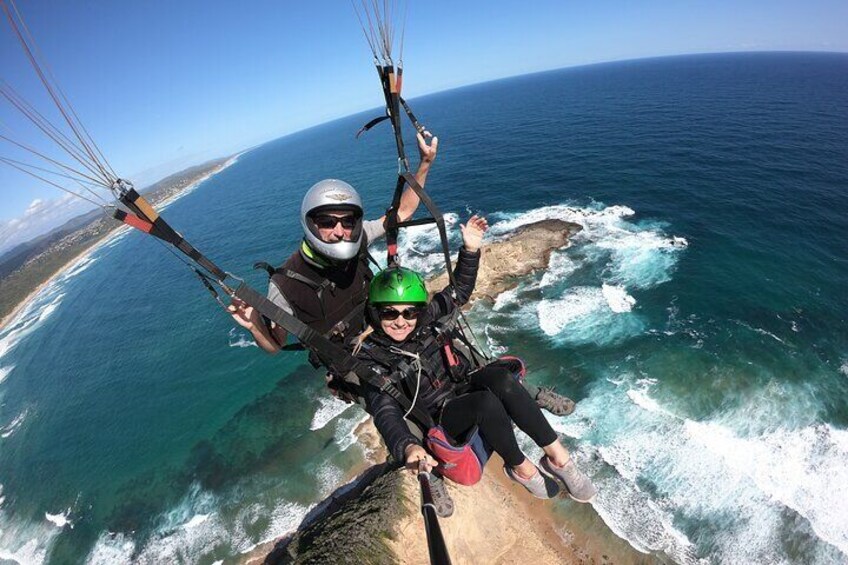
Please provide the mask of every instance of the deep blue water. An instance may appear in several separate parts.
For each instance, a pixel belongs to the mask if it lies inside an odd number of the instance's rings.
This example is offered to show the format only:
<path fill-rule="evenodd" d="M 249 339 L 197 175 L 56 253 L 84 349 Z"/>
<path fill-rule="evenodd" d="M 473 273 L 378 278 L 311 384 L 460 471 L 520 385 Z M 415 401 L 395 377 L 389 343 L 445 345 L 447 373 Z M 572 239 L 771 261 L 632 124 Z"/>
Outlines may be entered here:
<path fill-rule="evenodd" d="M 844 282 L 848 277 L 848 55 L 775 53 L 689 56 L 596 65 L 514 78 L 454 90 L 411 101 L 417 114 L 442 140 L 427 189 L 453 222 L 479 210 L 489 216 L 495 238 L 537 218 L 560 217 L 584 225 L 570 248 L 556 252 L 547 271 L 527 277 L 494 304 L 480 303 L 472 312 L 473 325 L 489 347 L 526 357 L 533 381 L 554 384 L 579 402 L 575 415 L 553 421 L 601 489 L 593 511 L 559 500 L 562 511 L 588 528 L 599 519 L 638 550 L 675 562 L 844 562 L 848 557 L 848 523 L 843 506 L 848 496 L 848 297 Z M 56 282 L 0 337 L 0 557 L 31 561 L 185 560 L 210 564 L 287 531 L 363 457 L 350 433 L 363 414 L 328 401 L 321 379 L 300 354 L 268 357 L 249 345 L 186 269 L 152 241 L 132 232 L 95 251 L 75 273 Z M 341 177 L 360 189 L 374 218 L 387 206 L 395 176 L 393 141 L 384 124 L 355 142 L 352 134 L 378 110 L 300 132 L 257 148 L 167 208 L 165 217 L 219 264 L 262 287 L 264 278 L 250 267 L 256 259 L 281 263 L 299 242 L 298 199 L 311 184 L 325 177 Z M 430 270 L 438 265 L 434 235 L 422 230 L 405 239 L 406 264 Z"/>

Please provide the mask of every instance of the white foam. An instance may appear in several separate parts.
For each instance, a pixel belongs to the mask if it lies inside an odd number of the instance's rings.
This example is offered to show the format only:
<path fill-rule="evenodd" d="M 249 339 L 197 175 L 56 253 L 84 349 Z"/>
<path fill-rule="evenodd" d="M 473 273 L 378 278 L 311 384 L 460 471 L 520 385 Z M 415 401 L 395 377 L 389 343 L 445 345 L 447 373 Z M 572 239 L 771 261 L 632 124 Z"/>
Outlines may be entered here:
<path fill-rule="evenodd" d="M 602 293 L 612 311 L 618 313 L 630 312 L 637 301 L 625 291 L 625 287 L 602 284 Z"/>
<path fill-rule="evenodd" d="M 318 398 L 319 406 L 312 418 L 310 426 L 310 431 L 318 430 L 324 427 L 331 421 L 346 411 L 353 405 L 345 402 L 333 396 L 323 395 Z"/>
<path fill-rule="evenodd" d="M 593 506 L 598 514 L 616 535 L 628 541 L 632 547 L 643 553 L 663 552 L 670 556 L 674 562 L 686 564 L 695 563 L 709 563 L 705 560 L 699 561 L 696 555 L 694 546 L 688 538 L 674 526 L 672 515 L 654 502 L 648 495 L 639 490 L 635 484 L 615 479 L 600 478 L 594 480 L 599 492 Z"/>
<path fill-rule="evenodd" d="M 25 420 L 29 412 L 29 409 L 25 409 L 8 424 L 0 429 L 0 438 L 4 439 L 9 437 L 15 433 L 21 426 Z"/>
<path fill-rule="evenodd" d="M 684 238 L 664 234 L 661 225 L 643 222 L 636 224 L 630 221 L 635 212 L 628 207 L 595 205 L 588 207 L 555 205 L 512 214 L 493 214 L 503 219 L 493 224 L 490 233 L 496 238 L 502 238 L 524 225 L 547 219 L 558 219 L 578 223 L 583 229 L 570 238 L 574 246 L 553 253 L 548 267 L 536 287 L 542 292 L 543 300 L 524 300 L 522 294 L 526 289 L 520 288 L 497 299 L 491 311 L 510 315 L 514 327 L 525 327 L 530 313 L 535 309 L 540 329 L 547 335 L 569 344 L 595 343 L 603 345 L 631 337 L 644 331 L 644 322 L 632 312 L 637 300 L 626 290 L 651 287 L 669 280 L 682 251 L 688 244 Z M 567 286 L 579 268 L 580 284 L 572 287 Z M 519 307 L 518 312 L 512 312 L 514 304 L 526 303 L 531 304 L 529 309 Z"/>
<path fill-rule="evenodd" d="M 543 207 L 516 214 L 500 214 L 506 218 L 491 225 L 490 234 L 494 236 L 502 236 L 517 229 L 522 226 L 548 219 L 558 219 L 579 224 L 585 229 L 589 226 L 593 226 L 601 224 L 613 224 L 624 218 L 631 216 L 636 212 L 625 206 L 611 206 L 600 209 L 582 208 L 563 204 Z"/>
<path fill-rule="evenodd" d="M 344 477 L 344 473 L 342 469 L 334 465 L 325 464 L 321 466 L 317 474 L 319 486 L 320 497 L 324 498 L 328 496 L 341 484 Z"/>
<path fill-rule="evenodd" d="M 2 383 L 9 375 L 14 368 L 16 366 L 12 365 L 8 365 L 10 366 L 0 367 L 0 383 Z"/>
<path fill-rule="evenodd" d="M 352 414 L 347 417 L 340 419 L 335 434 L 335 441 L 341 451 L 345 451 L 353 445 L 359 443 L 355 433 L 356 428 L 362 423 L 366 421 L 369 417 L 367 413 L 356 405 L 352 405 L 357 407 Z"/>
<path fill-rule="evenodd" d="M 560 299 L 543 299 L 535 305 L 539 326 L 545 334 L 571 344 L 592 343 L 604 344 L 611 343 L 636 335 L 642 331 L 644 324 L 632 313 L 615 313 L 610 307 L 600 287 L 570 287 Z"/>
<path fill-rule="evenodd" d="M 96 259 L 92 256 L 91 251 L 81 257 L 64 271 L 60 277 L 60 280 L 66 280 L 76 276 L 86 270 L 95 263 Z"/>
<path fill-rule="evenodd" d="M 640 550 L 665 551 L 677 562 L 688 562 L 695 558 L 689 540 L 674 525 L 680 522 L 710 524 L 708 540 L 710 561 L 734 563 L 761 562 L 778 563 L 791 561 L 783 542 L 787 527 L 798 528 L 804 536 L 807 520 L 816 536 L 824 541 L 808 550 L 828 562 L 833 560 L 837 550 L 848 557 L 848 524 L 844 519 L 844 500 L 848 499 L 848 432 L 817 423 L 794 429 L 774 428 L 774 424 L 798 420 L 781 408 L 786 396 L 806 402 L 804 395 L 790 391 L 767 391 L 732 411 L 723 411 L 719 418 L 701 423 L 679 415 L 662 400 L 662 384 L 651 378 L 638 379 L 626 374 L 598 381 L 589 397 L 580 402 L 581 415 L 591 424 L 582 441 L 601 440 L 597 452 L 617 473 L 602 472 L 595 508 L 612 529 Z M 806 521 L 787 518 L 787 508 L 799 513 Z M 767 422 L 772 428 L 759 432 Z"/>
<path fill-rule="evenodd" d="M 493 311 L 498 312 L 509 306 L 517 303 L 518 297 L 518 287 L 500 293 L 496 298 L 492 308 Z"/>
<path fill-rule="evenodd" d="M 494 329 L 506 331 L 505 328 L 499 328 L 490 324 L 486 324 L 484 327 L 484 335 L 486 339 L 488 349 L 494 357 L 498 357 L 506 354 L 509 350 L 508 346 L 500 343 L 496 338 L 492 336 L 492 330 Z"/>
<path fill-rule="evenodd" d="M 555 252 L 551 254 L 548 266 L 540 282 L 541 287 L 551 286 L 560 282 L 566 279 L 578 269 L 579 264 L 564 253 L 560 252 Z"/>
<path fill-rule="evenodd" d="M 844 504 L 848 497 L 848 431 L 837 430 L 824 423 L 795 430 L 779 429 L 773 432 L 750 438 L 740 437 L 720 424 L 710 423 L 686 422 L 686 431 L 704 445 L 708 451 L 725 462 L 733 470 L 750 478 L 762 492 L 797 512 L 809 520 L 816 534 L 848 556 L 848 523 L 845 519 Z"/>
<path fill-rule="evenodd" d="M 188 529 L 196 527 L 202 524 L 208 520 L 211 514 L 197 514 L 181 527 Z"/>
<path fill-rule="evenodd" d="M 651 412 L 664 414 L 669 416 L 673 416 L 670 412 L 660 407 L 660 405 L 645 392 L 643 391 L 631 389 L 627 391 L 628 397 L 637 405 L 645 410 Z"/>
<path fill-rule="evenodd" d="M 776 335 L 764 329 L 757 327 L 751 325 L 743 321 L 739 320 L 733 320 L 733 321 L 749 330 L 762 335 L 769 337 L 782 344 L 787 345 L 785 341 Z"/>
<path fill-rule="evenodd" d="M 293 531 L 312 507 L 284 501 L 275 502 L 273 506 L 254 503 L 235 512 L 221 513 L 214 509 L 227 504 L 223 499 L 208 492 L 202 491 L 196 483 L 177 506 L 164 514 L 154 534 L 148 539 L 143 547 L 139 547 L 127 536 L 107 532 L 100 536 L 86 562 L 93 565 L 120 563 L 152 563 L 197 562 L 222 546 L 228 547 L 236 553 L 244 553 L 259 545 Z M 247 531 L 250 526 L 266 519 L 270 521 L 258 538 Z"/>
<path fill-rule="evenodd" d="M 74 526 L 68 518 L 68 514 L 70 510 L 69 510 L 64 513 L 55 514 L 45 513 L 45 519 L 53 524 L 60 529 L 65 527 L 67 525 L 71 525 L 72 528 Z"/>
<path fill-rule="evenodd" d="M 50 521 L 46 520 L 25 521 L 18 517 L 8 515 L 0 508 L 0 560 L 24 564 L 37 564 L 44 563 L 52 545 L 56 537 L 62 533 L 62 526 Z M 63 516 L 57 514 L 54 518 L 61 523 Z"/>
<path fill-rule="evenodd" d="M 248 334 L 238 328 L 231 328 L 228 335 L 228 346 L 231 347 L 243 348 L 252 347 L 258 347 L 255 341 L 252 337 L 248 337 Z"/>
<path fill-rule="evenodd" d="M 848 377 L 848 361 L 844 361 L 840 367 L 839 371 L 843 374 L 843 375 Z"/>
<path fill-rule="evenodd" d="M 4 547 L 0 548 L 0 560 L 9 561 L 23 565 L 36 564 L 44 563 L 46 559 L 47 549 L 39 539 L 32 538 L 12 551 Z"/>
<path fill-rule="evenodd" d="M 265 537 L 256 544 L 247 547 L 241 551 L 249 550 L 253 547 L 272 541 L 290 532 L 294 531 L 309 511 L 314 505 L 306 507 L 292 503 L 284 503 L 275 507 L 271 514 L 271 522 L 267 530 Z"/>
<path fill-rule="evenodd" d="M 398 240 L 398 251 L 404 266 L 429 275 L 437 273 L 444 270 L 444 257 L 437 227 L 433 224 L 428 224 L 401 229 Z M 461 239 L 458 227 L 459 221 L 458 213 L 450 212 L 444 214 L 445 226 L 450 248 L 455 249 Z M 377 260 L 383 264 L 385 257 L 385 253 L 376 253 Z M 385 245 L 381 245 L 380 249 L 385 249 Z M 451 260 L 456 260 L 454 255 Z"/>
<path fill-rule="evenodd" d="M 621 285 L 636 288 L 648 288 L 670 280 L 672 269 L 676 263 L 678 253 L 682 248 L 670 245 L 668 239 L 660 232 L 656 230 L 641 231 L 633 225 L 605 226 L 604 233 L 598 234 L 593 244 L 597 250 L 596 254 L 608 255 L 612 281 Z"/>
<path fill-rule="evenodd" d="M 563 298 L 556 300 L 543 300 L 538 303 L 537 310 L 540 328 L 548 335 L 553 336 L 559 334 L 568 326 L 604 309 L 606 303 L 599 289 L 591 287 L 576 287 L 569 290 Z"/>
<path fill-rule="evenodd" d="M 64 297 L 64 293 L 58 292 L 56 286 L 50 284 L 32 300 L 28 304 L 0 334 L 0 359 L 15 348 L 22 340 L 33 332 L 49 318 L 59 305 Z"/>
<path fill-rule="evenodd" d="M 107 532 L 100 535 L 93 549 L 88 556 L 86 560 L 86 565 L 128 565 L 133 562 L 132 557 L 135 551 L 135 543 L 125 535 L 118 533 Z"/>

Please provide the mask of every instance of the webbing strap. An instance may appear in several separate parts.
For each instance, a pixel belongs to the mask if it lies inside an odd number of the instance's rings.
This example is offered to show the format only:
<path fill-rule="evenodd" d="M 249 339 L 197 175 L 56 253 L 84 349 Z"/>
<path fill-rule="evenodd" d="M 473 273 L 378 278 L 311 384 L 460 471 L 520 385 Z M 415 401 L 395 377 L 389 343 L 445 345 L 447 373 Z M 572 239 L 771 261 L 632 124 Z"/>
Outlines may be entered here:
<path fill-rule="evenodd" d="M 317 296 L 320 298 L 324 290 L 325 289 L 333 284 L 328 278 L 319 283 L 308 277 L 289 269 L 279 269 L 278 272 L 282 272 L 287 277 L 305 284 L 316 291 Z"/>
<path fill-rule="evenodd" d="M 399 100 L 413 126 L 417 132 L 423 134 L 426 129 L 417 119 L 411 110 L 404 98 L 399 96 Z"/>
<path fill-rule="evenodd" d="M 417 132 L 423 134 L 427 129 L 419 122 L 404 98 L 399 97 L 399 101 L 413 126 Z M 354 136 L 358 139 L 363 134 L 378 124 L 390 118 L 390 115 L 384 115 L 373 119 L 360 128 Z"/>
<path fill-rule="evenodd" d="M 315 331 L 259 293 L 244 283 L 234 290 L 234 296 L 257 310 L 264 316 L 278 324 L 288 332 L 296 336 L 308 349 L 312 350 L 330 371 L 339 375 L 353 374 L 391 396 L 406 410 L 412 409 L 411 413 L 423 423 L 432 422 L 432 418 L 419 407 L 412 407 L 411 403 L 386 375 L 380 373 L 354 357 L 340 346 L 321 334 Z"/>
<path fill-rule="evenodd" d="M 222 280 L 226 278 L 226 273 L 218 267 L 190 244 L 164 220 L 146 200 L 133 187 L 124 191 L 119 198 L 120 202 L 137 215 L 136 216 L 117 210 L 112 216 L 124 223 L 151 235 L 172 245 L 218 279 Z"/>

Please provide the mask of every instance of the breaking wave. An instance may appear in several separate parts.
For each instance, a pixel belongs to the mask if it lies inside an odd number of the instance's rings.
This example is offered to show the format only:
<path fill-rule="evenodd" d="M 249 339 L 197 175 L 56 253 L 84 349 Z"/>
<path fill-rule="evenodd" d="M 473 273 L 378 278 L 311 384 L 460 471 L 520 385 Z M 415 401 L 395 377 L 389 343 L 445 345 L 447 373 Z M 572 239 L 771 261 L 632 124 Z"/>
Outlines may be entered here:
<path fill-rule="evenodd" d="M 703 524 L 711 524 L 710 555 L 720 562 L 782 562 L 786 559 L 780 533 L 795 529 L 795 534 L 814 540 L 804 551 L 816 561 L 837 562 L 848 558 L 848 524 L 844 519 L 843 501 L 848 497 L 848 432 L 821 423 L 792 427 L 773 424 L 772 414 L 781 410 L 776 406 L 764 410 L 755 404 L 768 401 L 760 397 L 749 404 L 710 420 L 699 421 L 678 414 L 663 402 L 661 388 L 655 381 L 624 376 L 597 384 L 594 393 L 578 404 L 581 418 L 555 426 L 562 432 L 582 439 L 581 455 L 600 490 L 594 507 L 612 529 L 641 551 L 659 551 L 684 564 L 702 560 L 693 544 Z M 761 431 L 752 431 L 751 417 L 772 421 Z M 580 428 L 582 419 L 592 425 Z"/>

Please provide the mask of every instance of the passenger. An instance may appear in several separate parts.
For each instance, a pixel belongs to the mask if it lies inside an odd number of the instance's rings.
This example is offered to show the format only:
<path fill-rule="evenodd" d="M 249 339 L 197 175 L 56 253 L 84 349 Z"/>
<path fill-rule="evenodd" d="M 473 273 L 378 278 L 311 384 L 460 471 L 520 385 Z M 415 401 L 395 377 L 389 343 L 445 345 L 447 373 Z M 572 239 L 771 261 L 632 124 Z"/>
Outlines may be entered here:
<path fill-rule="evenodd" d="M 292 254 L 283 266 L 275 269 L 264 263 L 271 276 L 267 297 L 278 306 L 317 332 L 346 345 L 351 337 L 360 334 L 365 326 L 364 312 L 369 283 L 373 276 L 369 263 L 368 246 L 385 236 L 385 215 L 375 220 L 364 220 L 361 198 L 353 187 L 341 180 L 327 179 L 313 185 L 303 198 L 300 216 L 304 237 L 299 250 Z M 261 316 L 257 310 L 235 299 L 229 309 L 236 322 L 250 332 L 259 347 L 274 355 L 286 346 L 287 331 Z M 551 389 L 526 385 L 540 406 L 557 415 L 567 415 L 573 411 L 574 402 Z M 420 186 L 424 186 L 438 149 L 438 139 L 425 132 L 417 136 L 420 161 L 415 177 Z M 358 387 L 335 376 L 327 375 L 328 386 L 334 395 L 347 401 L 354 401 L 361 394 Z M 399 222 L 410 219 L 419 205 L 419 197 L 407 186 L 401 196 L 398 213 Z M 318 359 L 312 358 L 313 364 L 318 365 Z"/>
<path fill-rule="evenodd" d="M 371 282 L 367 315 L 370 326 L 359 338 L 354 352 L 357 357 L 391 374 L 403 362 L 413 367 L 396 385 L 415 407 L 420 407 L 453 439 L 462 442 L 477 428 L 481 437 L 504 459 L 506 475 L 539 498 L 552 498 L 560 490 L 554 478 L 562 482 L 570 496 L 578 502 L 590 502 L 596 494 L 594 486 L 578 468 L 533 399 L 505 366 L 494 364 L 475 370 L 470 360 L 457 349 L 443 352 L 445 340 L 433 339 L 439 332 L 439 323 L 468 301 L 475 286 L 482 238 L 488 227 L 485 219 L 473 215 L 465 226 L 460 225 L 463 241 L 454 272 L 455 288 L 447 287 L 430 300 L 420 274 L 398 266 L 379 272 Z M 363 387 L 366 406 L 394 459 L 405 464 L 411 470 L 417 470 L 421 460 L 428 471 L 439 464 L 425 449 L 421 439 L 411 432 L 405 419 L 413 409 L 404 410 L 399 401 L 368 383 Z M 545 452 L 540 461 L 541 470 L 525 456 L 518 445 L 512 426 L 513 422 Z"/>

